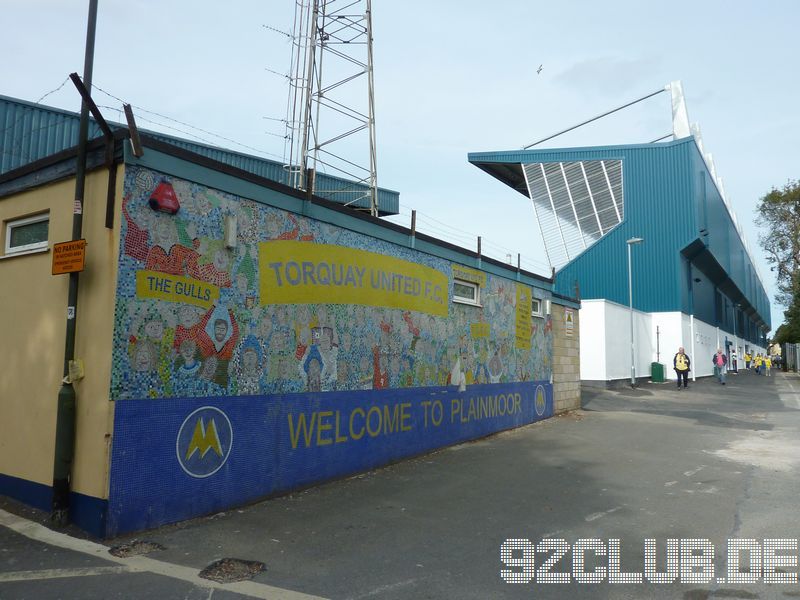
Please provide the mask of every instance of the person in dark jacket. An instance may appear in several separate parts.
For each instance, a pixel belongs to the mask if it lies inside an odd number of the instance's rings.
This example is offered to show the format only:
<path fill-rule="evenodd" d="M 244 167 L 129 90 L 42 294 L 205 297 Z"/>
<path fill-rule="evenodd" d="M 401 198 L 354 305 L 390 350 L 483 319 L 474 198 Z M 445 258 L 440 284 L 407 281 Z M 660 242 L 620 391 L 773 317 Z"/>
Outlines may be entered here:
<path fill-rule="evenodd" d="M 718 349 L 716 353 L 712 357 L 712 361 L 714 368 L 714 374 L 718 379 L 719 383 L 725 386 L 725 379 L 727 367 L 727 356 L 723 353 L 722 349 Z"/>
<path fill-rule="evenodd" d="M 683 382 L 683 387 L 684 389 L 688 387 L 688 373 L 690 369 L 691 362 L 689 357 L 685 353 L 684 347 L 680 347 L 673 360 L 673 365 L 677 375 L 677 386 L 680 391 L 681 387 L 681 382 Z"/>

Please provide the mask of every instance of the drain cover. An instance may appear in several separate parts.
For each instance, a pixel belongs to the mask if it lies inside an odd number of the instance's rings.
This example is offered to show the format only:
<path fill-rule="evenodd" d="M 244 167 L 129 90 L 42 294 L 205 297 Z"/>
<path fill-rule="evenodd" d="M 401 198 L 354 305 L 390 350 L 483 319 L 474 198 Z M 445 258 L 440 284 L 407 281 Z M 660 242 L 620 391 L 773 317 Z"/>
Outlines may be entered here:
<path fill-rule="evenodd" d="M 109 553 L 117 557 L 126 558 L 126 557 L 142 555 L 158 550 L 162 550 L 166 549 L 163 545 L 153 542 L 139 540 L 135 540 L 130 543 L 113 547 L 109 549 Z"/>
<path fill-rule="evenodd" d="M 215 581 L 222 583 L 230 583 L 249 580 L 259 573 L 266 570 L 264 563 L 256 561 L 249 561 L 240 559 L 224 558 L 214 562 L 209 565 L 199 573 L 200 577 Z"/>

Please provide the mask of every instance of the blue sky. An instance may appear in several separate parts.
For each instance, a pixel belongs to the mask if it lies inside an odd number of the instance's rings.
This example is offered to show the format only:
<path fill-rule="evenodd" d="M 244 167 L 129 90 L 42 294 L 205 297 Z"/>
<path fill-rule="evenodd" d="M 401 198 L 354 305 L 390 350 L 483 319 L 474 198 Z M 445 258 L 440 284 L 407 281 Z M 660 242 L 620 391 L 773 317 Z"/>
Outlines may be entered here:
<path fill-rule="evenodd" d="M 408 224 L 410 209 L 417 209 L 420 230 L 469 247 L 482 235 L 484 249 L 498 258 L 521 252 L 525 268 L 548 272 L 529 201 L 467 163 L 467 152 L 516 148 L 681 79 L 691 120 L 700 124 L 706 149 L 711 152 L 772 297 L 775 287 L 759 246 L 753 219 L 757 198 L 798 175 L 800 122 L 796 35 L 800 4 L 791 0 L 762 2 L 674 1 L 666 3 L 621 1 L 595 2 L 373 0 L 376 111 L 379 185 L 401 192 L 401 223 Z M 284 117 L 289 86 L 280 74 L 289 70 L 289 39 L 262 26 L 291 31 L 294 0 L 241 0 L 224 3 L 199 0 L 100 0 L 94 81 L 102 90 L 139 107 L 203 129 L 205 133 L 137 109 L 140 126 L 182 136 L 191 133 L 215 144 L 280 159 L 285 151 L 279 119 Z M 4 0 L 0 93 L 33 101 L 60 86 L 71 71 L 82 72 L 88 0 Z M 669 95 L 662 94 L 627 110 L 550 142 L 543 147 L 647 142 L 671 131 Z M 69 83 L 42 102 L 76 111 L 81 102 Z M 109 118 L 118 119 L 119 101 L 97 90 L 94 96 Z M 773 306 L 773 328 L 782 322 L 782 309 Z"/>

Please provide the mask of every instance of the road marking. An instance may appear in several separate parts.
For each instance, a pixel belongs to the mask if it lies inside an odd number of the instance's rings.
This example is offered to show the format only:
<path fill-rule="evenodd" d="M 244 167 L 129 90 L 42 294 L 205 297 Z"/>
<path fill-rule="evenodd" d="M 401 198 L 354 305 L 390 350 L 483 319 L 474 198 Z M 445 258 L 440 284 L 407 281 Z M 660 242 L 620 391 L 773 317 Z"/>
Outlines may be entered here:
<path fill-rule="evenodd" d="M 613 513 L 623 508 L 622 506 L 618 506 L 608 510 L 591 514 L 585 517 L 585 521 L 590 522 L 596 520 L 605 516 Z"/>
<path fill-rule="evenodd" d="M 687 471 L 683 473 L 685 477 L 690 477 L 694 475 L 705 468 L 705 465 L 701 465 L 695 469 Z"/>
<path fill-rule="evenodd" d="M 202 588 L 224 590 L 255 598 L 278 600 L 327 600 L 320 597 L 250 581 L 224 584 L 205 579 L 199 577 L 197 569 L 173 564 L 141 556 L 123 558 L 115 557 L 108 553 L 108 547 L 86 540 L 75 538 L 59 532 L 53 531 L 43 526 L 0 509 L 0 525 L 31 539 L 64 549 L 75 551 L 121 565 L 133 572 L 147 572 L 181 580 Z"/>
<path fill-rule="evenodd" d="M 131 572 L 131 569 L 123 566 L 113 567 L 77 568 L 67 569 L 51 569 L 32 571 L 20 571 L 4 573 L 0 573 L 0 583 L 9 582 L 78 577 L 118 574 Z"/>
<path fill-rule="evenodd" d="M 542 537 L 544 539 L 551 538 L 561 533 L 562 533 L 563 530 L 556 530 L 556 531 L 543 534 Z"/>
<path fill-rule="evenodd" d="M 353 597 L 353 600 L 358 600 L 375 596 L 380 595 L 388 591 L 391 591 L 417 583 L 418 579 L 410 579 L 378 587 L 368 592 Z"/>

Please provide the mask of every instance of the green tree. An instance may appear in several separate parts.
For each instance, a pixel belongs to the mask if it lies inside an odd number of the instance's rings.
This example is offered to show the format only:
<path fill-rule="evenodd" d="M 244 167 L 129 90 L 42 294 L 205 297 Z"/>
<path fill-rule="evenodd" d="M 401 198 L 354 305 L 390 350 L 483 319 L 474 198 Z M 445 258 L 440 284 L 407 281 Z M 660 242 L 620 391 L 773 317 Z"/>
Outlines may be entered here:
<path fill-rule="evenodd" d="M 781 344 L 788 343 L 800 343 L 800 277 L 796 277 L 793 292 L 792 300 L 784 314 L 785 321 L 777 330 L 772 342 Z"/>
<path fill-rule="evenodd" d="M 800 182 L 790 180 L 780 189 L 774 188 L 760 200 L 757 209 L 756 224 L 763 228 L 764 232 L 759 235 L 759 242 L 766 254 L 766 259 L 775 273 L 778 292 L 775 298 L 776 302 L 790 308 L 795 302 L 798 276 L 800 278 Z"/>

